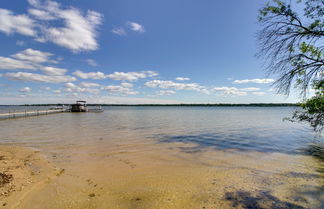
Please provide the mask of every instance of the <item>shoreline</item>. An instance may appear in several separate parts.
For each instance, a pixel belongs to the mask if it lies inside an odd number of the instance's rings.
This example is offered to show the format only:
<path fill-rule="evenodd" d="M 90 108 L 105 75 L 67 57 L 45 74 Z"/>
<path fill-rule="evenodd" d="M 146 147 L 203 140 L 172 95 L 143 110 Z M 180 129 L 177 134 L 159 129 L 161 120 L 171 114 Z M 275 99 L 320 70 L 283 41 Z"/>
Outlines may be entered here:
<path fill-rule="evenodd" d="M 231 208 L 244 208 L 244 204 L 270 208 L 274 206 L 279 207 L 313 208 L 318 202 L 310 196 L 306 196 L 299 192 L 315 188 L 323 179 L 306 165 L 311 157 L 289 155 L 276 153 L 272 154 L 252 153 L 246 154 L 224 151 L 215 151 L 206 149 L 204 153 L 198 154 L 184 154 L 178 153 L 177 148 L 189 148 L 191 144 L 175 143 L 169 146 L 144 145 L 145 149 L 138 145 L 126 145 L 104 146 L 100 148 L 96 146 L 83 146 L 71 147 L 68 156 L 55 154 L 44 150 L 41 152 L 32 148 L 25 147 L 1 145 L 0 152 L 2 157 L 0 169 L 2 173 L 13 175 L 13 180 L 4 187 L 0 187 L 1 193 L 13 185 L 14 190 L 9 192 L 7 196 L 0 196 L 0 207 L 13 209 L 24 208 L 108 208 L 112 206 L 122 209 L 131 208 Z M 66 169 L 58 169 L 57 165 Z M 168 150 L 171 146 L 174 150 Z M 317 197 L 321 197 L 320 192 Z"/>

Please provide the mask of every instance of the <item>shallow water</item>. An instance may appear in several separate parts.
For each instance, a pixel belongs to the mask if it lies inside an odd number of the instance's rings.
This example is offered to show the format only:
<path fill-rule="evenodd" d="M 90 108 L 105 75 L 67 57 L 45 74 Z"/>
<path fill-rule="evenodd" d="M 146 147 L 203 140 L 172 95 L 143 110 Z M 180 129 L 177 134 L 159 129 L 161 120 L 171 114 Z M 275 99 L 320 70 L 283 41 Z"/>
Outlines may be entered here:
<path fill-rule="evenodd" d="M 104 113 L 64 113 L 42 116 L 0 121 L 1 144 L 9 144 L 37 148 L 42 151 L 53 164 L 65 169 L 65 173 L 49 184 L 31 194 L 21 206 L 23 208 L 102 208 L 249 208 L 317 208 L 323 206 L 323 163 L 317 159 L 304 154 L 310 142 L 323 139 L 315 136 L 312 130 L 306 125 L 283 121 L 283 118 L 291 115 L 295 108 L 291 107 L 106 107 Z"/>

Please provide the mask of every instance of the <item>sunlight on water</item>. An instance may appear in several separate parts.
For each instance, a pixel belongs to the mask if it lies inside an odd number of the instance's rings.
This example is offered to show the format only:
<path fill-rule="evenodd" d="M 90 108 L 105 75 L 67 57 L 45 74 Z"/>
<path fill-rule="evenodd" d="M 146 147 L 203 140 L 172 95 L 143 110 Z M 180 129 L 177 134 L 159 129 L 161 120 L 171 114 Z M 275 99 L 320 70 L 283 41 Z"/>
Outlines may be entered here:
<path fill-rule="evenodd" d="M 306 125 L 292 123 L 282 120 L 295 110 L 291 107 L 106 107 L 104 113 L 63 113 L 51 115 L 0 121 L 1 144 L 38 148 L 52 164 L 63 169 L 64 173 L 29 194 L 19 207 L 30 208 L 34 207 L 47 208 L 105 208 L 109 207 L 118 208 L 246 208 L 252 205 L 262 208 L 315 208 L 320 206 L 323 195 L 321 188 L 323 176 L 323 165 L 321 161 L 305 155 L 304 151 L 313 140 L 323 140 L 315 135 Z"/>

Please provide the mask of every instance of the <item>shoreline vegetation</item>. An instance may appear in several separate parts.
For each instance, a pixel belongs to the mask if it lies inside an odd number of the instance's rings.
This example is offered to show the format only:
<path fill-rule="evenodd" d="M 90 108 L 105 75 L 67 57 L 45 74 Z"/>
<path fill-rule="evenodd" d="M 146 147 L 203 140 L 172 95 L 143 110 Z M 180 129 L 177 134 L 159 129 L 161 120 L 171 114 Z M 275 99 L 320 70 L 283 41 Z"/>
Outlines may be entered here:
<path fill-rule="evenodd" d="M 90 104 L 92 103 L 86 105 L 91 106 L 99 106 L 97 105 L 104 106 L 150 106 L 148 107 L 155 106 L 198 106 L 207 107 L 211 106 L 220 107 L 273 107 L 292 106 L 301 106 L 301 104 L 299 103 L 245 103 L 240 104 L 222 103 L 218 103 L 198 104 Z M 55 104 L 31 104 L 11 105 L 0 105 L 1 106 L 54 106 L 69 105 L 71 104 L 63 103 L 57 103 Z"/>

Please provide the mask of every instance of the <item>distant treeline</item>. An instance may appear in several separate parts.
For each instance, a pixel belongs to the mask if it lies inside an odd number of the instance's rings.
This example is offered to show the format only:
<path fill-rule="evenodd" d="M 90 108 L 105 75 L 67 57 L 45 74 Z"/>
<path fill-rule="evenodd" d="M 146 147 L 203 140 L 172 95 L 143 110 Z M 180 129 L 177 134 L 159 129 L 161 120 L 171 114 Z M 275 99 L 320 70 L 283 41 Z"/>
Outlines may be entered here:
<path fill-rule="evenodd" d="M 258 103 L 240 104 L 236 104 L 220 103 L 214 104 L 86 104 L 89 106 L 99 106 L 97 105 L 104 106 L 145 106 L 143 107 L 148 106 L 153 107 L 158 106 L 203 106 L 201 107 L 207 106 L 207 107 L 211 106 L 230 107 L 246 107 L 244 106 L 249 107 L 249 106 L 256 107 L 272 107 L 291 106 L 300 106 L 300 104 L 298 103 Z M 17 105 L 20 106 L 60 106 L 64 105 L 67 106 L 71 104 L 26 104 L 24 105 Z"/>

